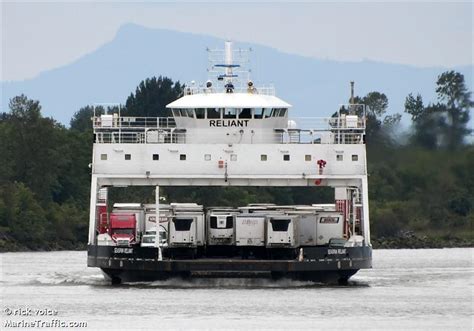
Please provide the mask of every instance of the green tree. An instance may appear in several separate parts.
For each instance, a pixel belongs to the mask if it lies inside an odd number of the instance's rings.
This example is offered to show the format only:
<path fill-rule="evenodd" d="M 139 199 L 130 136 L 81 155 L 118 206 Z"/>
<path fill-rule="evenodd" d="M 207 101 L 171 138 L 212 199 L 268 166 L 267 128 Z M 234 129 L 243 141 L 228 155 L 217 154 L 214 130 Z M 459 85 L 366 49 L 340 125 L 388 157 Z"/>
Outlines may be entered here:
<path fill-rule="evenodd" d="M 66 132 L 65 128 L 52 119 L 41 117 L 41 107 L 38 101 L 31 100 L 22 95 L 12 99 L 9 104 L 11 112 L 8 116 L 8 120 L 4 123 L 3 133 L 6 137 L 6 141 L 0 141 L 0 149 L 7 153 L 2 156 L 13 168 L 6 172 L 11 174 L 10 180 L 22 182 L 34 192 L 40 200 L 49 200 L 54 192 L 60 189 L 58 179 L 58 170 L 64 161 L 65 141 Z"/>
<path fill-rule="evenodd" d="M 474 106 L 474 102 L 471 99 L 471 93 L 466 86 L 464 77 L 461 73 L 453 71 L 448 71 L 441 74 L 438 78 L 436 91 L 438 94 L 438 99 L 443 103 L 441 107 L 446 115 L 447 119 L 446 124 L 445 144 L 448 149 L 454 149 L 458 148 L 463 144 L 465 136 L 472 131 L 467 128 L 467 124 L 469 121 L 469 113 Z"/>
<path fill-rule="evenodd" d="M 412 141 L 421 146 L 432 149 L 436 148 L 443 147 L 449 150 L 454 150 L 460 148 L 464 143 L 464 138 L 472 131 L 466 127 L 470 117 L 469 114 L 474 104 L 471 98 L 471 92 L 467 89 L 463 75 L 454 71 L 448 71 L 443 73 L 438 77 L 436 90 L 439 102 L 435 104 L 430 104 L 424 107 L 422 98 L 419 94 L 415 97 L 410 93 L 405 100 L 405 112 L 411 115 L 413 123 L 413 130 Z"/>
<path fill-rule="evenodd" d="M 76 131 L 85 132 L 87 131 L 92 132 L 92 119 L 94 115 L 99 116 L 105 113 L 105 109 L 101 106 L 95 107 L 89 105 L 84 107 L 83 107 L 78 111 L 74 114 L 70 122 L 70 128 Z"/>
<path fill-rule="evenodd" d="M 142 81 L 136 89 L 135 94 L 131 94 L 126 101 L 125 108 L 121 113 L 126 116 L 149 117 L 167 117 L 172 115 L 166 107 L 166 105 L 177 99 L 183 93 L 183 86 L 178 82 L 173 82 L 170 78 L 159 76 L 158 78 L 154 77 Z"/>

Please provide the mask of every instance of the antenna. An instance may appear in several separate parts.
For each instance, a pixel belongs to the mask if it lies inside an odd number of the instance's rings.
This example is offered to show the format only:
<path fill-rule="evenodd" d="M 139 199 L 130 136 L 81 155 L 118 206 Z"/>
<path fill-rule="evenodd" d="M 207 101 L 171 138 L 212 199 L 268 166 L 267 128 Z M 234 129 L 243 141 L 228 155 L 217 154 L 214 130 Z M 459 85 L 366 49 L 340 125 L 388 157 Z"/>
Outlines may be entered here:
<path fill-rule="evenodd" d="M 354 81 L 350 81 L 351 90 L 350 103 L 352 105 L 354 105 Z"/>
<path fill-rule="evenodd" d="M 250 75 L 250 68 L 241 68 L 244 67 L 249 67 L 249 53 L 252 49 L 233 49 L 233 41 L 227 40 L 224 45 L 224 49 L 211 49 L 207 48 L 209 61 L 209 69 L 208 67 L 209 80 L 215 80 L 217 77 L 217 83 L 222 84 L 226 91 L 230 93 L 234 90 L 234 85 L 239 85 L 242 87 L 244 83 L 246 85 Z M 240 76 L 246 77 L 245 82 L 240 81 Z"/>

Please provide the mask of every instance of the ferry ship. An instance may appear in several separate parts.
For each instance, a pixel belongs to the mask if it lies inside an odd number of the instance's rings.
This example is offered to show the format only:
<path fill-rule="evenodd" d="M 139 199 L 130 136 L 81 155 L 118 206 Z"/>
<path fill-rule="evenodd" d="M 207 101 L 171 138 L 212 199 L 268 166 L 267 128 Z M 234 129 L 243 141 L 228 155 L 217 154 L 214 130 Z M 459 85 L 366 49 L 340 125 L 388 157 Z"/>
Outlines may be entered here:
<path fill-rule="evenodd" d="M 272 86 L 255 86 L 243 65 L 242 50 L 234 50 L 231 42 L 226 42 L 224 51 L 210 51 L 210 75 L 214 78 L 201 85 L 193 82 L 184 88 L 184 95 L 167 105 L 172 117 L 122 117 L 119 113 L 93 115 L 94 135 L 88 244 L 88 266 L 100 268 L 113 283 L 167 279 L 173 277 L 251 277 L 286 278 L 319 282 L 344 283 L 360 269 L 372 267 L 370 236 L 367 171 L 365 136 L 365 106 L 352 103 L 340 107 L 331 118 L 292 118 L 290 104 L 277 97 Z M 334 199 L 326 204 L 280 206 L 272 204 L 254 204 L 225 207 L 204 206 L 193 203 L 160 203 L 159 186 L 185 186 L 191 191 L 196 186 L 310 187 L 316 190 L 326 187 L 334 188 Z M 155 186 L 155 204 L 117 203 L 109 206 L 107 194 L 110 187 Z"/>

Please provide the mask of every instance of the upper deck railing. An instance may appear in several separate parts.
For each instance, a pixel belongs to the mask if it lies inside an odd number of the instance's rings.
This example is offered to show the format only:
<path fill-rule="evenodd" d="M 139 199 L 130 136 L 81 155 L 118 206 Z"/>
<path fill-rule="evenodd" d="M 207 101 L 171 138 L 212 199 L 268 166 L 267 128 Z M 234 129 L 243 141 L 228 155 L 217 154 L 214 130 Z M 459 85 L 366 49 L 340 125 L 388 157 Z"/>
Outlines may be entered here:
<path fill-rule="evenodd" d="M 232 93 L 248 93 L 275 96 L 275 89 L 273 85 L 262 85 L 255 87 L 254 86 L 250 87 L 246 85 L 237 84 L 233 88 Z M 208 87 L 201 85 L 192 85 L 184 87 L 184 95 L 203 94 L 222 93 L 226 92 L 225 88 L 220 86 L 216 86 Z"/>
<path fill-rule="evenodd" d="M 194 135 L 199 135 L 201 142 L 208 140 L 216 143 L 223 134 L 221 130 L 205 127 L 178 127 L 173 117 L 158 118 L 154 117 L 121 117 L 110 115 L 103 115 L 99 117 L 93 117 L 94 139 L 95 143 L 137 143 L 141 144 L 172 143 L 194 143 L 189 137 L 192 130 Z M 280 127 L 246 128 L 247 133 L 252 135 L 247 139 L 242 143 L 252 143 L 256 141 L 265 141 L 288 144 L 354 144 L 363 143 L 363 136 L 365 132 L 365 118 L 356 116 L 342 116 L 338 117 L 323 118 L 309 117 L 293 118 L 288 121 L 288 125 Z M 241 138 L 245 131 L 238 128 L 228 128 L 240 133 Z M 222 139 L 222 143 L 228 143 L 227 139 Z M 255 121 L 265 121 L 265 119 L 255 119 Z M 236 143 L 242 141 L 237 139 Z M 259 137 L 254 139 L 254 135 Z"/>

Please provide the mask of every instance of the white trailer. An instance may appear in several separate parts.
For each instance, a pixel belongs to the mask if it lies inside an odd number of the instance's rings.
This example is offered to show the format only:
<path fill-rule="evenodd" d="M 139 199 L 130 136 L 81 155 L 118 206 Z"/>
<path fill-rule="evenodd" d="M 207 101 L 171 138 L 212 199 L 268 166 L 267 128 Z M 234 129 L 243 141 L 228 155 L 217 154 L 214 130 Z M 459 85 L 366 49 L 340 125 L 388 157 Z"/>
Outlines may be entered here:
<path fill-rule="evenodd" d="M 288 215 L 299 215 L 298 222 L 297 230 L 298 242 L 300 246 L 315 246 L 317 239 L 317 226 L 318 216 L 314 209 L 309 208 L 305 209 L 304 208 L 300 208 L 294 211 L 288 212 Z"/>
<path fill-rule="evenodd" d="M 269 248 L 275 248 L 279 247 L 284 248 L 294 248 L 298 246 L 298 225 L 299 215 L 272 215 L 267 217 L 266 226 L 266 246 Z"/>
<path fill-rule="evenodd" d="M 169 236 L 168 240 L 170 248 L 176 247 L 195 248 L 198 246 L 197 235 L 197 217 L 199 216 L 189 213 L 185 215 L 178 215 L 174 216 L 169 224 Z"/>
<path fill-rule="evenodd" d="M 325 245 L 329 244 L 330 239 L 335 238 L 343 238 L 344 234 L 344 220 L 343 213 L 339 212 L 318 212 L 317 219 L 317 226 L 316 230 L 317 236 L 316 245 Z"/>
<path fill-rule="evenodd" d="M 208 210 L 206 223 L 207 227 L 207 244 L 211 246 L 216 245 L 235 245 L 234 228 L 234 217 L 238 214 L 237 210 L 230 208 L 212 208 Z"/>
<path fill-rule="evenodd" d="M 240 214 L 235 216 L 235 242 L 236 246 L 265 246 L 265 222 L 266 218 L 265 215 L 260 215 L 252 213 L 253 214 Z"/>
<path fill-rule="evenodd" d="M 178 245 L 178 238 L 187 235 L 184 233 L 176 234 L 178 232 L 188 231 L 195 242 L 195 246 L 204 246 L 206 242 L 205 237 L 205 221 L 203 207 L 204 206 L 193 203 L 171 203 L 170 205 L 172 209 L 173 215 L 172 219 L 168 227 L 168 241 L 170 247 Z M 187 231 L 184 229 L 188 228 L 187 221 L 180 221 L 180 220 L 192 219 L 192 223 Z M 176 227 L 183 230 L 177 231 Z M 175 233 L 175 237 L 173 239 L 173 233 Z"/>

